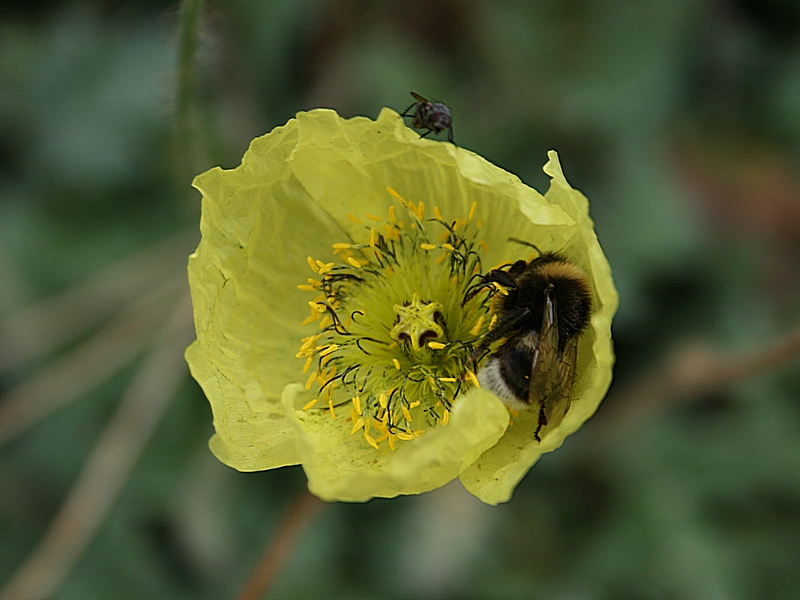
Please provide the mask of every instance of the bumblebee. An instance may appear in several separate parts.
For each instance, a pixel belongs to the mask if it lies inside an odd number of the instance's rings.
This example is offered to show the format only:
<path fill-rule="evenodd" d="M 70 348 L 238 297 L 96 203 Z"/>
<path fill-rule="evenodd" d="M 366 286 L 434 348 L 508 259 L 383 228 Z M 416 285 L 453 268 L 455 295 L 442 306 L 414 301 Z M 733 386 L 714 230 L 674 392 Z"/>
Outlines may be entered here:
<path fill-rule="evenodd" d="M 450 109 L 446 104 L 435 102 L 431 102 L 416 93 L 410 92 L 415 100 L 400 116 L 405 117 L 409 116 L 412 117 L 411 127 L 418 129 L 428 129 L 421 137 L 424 137 L 433 132 L 437 134 L 448 129 L 448 141 L 453 143 L 452 114 Z"/>
<path fill-rule="evenodd" d="M 530 261 L 521 260 L 490 271 L 466 292 L 465 301 L 483 290 L 498 291 L 498 284 L 506 295 L 499 298 L 498 318 L 495 325 L 480 341 L 472 355 L 473 363 L 479 364 L 494 343 L 503 340 L 479 368 L 477 375 L 481 385 L 502 399 L 509 408 L 538 411 L 538 423 L 533 437 L 540 442 L 543 428 L 558 425 L 569 410 L 577 360 L 578 341 L 581 334 L 588 326 L 592 310 L 590 286 L 586 274 L 576 265 L 557 254 L 546 253 Z"/>

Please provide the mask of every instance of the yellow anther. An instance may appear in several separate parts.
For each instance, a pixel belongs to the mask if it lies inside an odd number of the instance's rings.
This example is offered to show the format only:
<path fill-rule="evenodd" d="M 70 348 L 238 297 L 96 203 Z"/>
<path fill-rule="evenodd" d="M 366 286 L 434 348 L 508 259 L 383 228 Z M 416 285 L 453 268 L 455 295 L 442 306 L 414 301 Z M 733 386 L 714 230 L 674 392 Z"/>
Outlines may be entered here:
<path fill-rule="evenodd" d="M 301 290 L 308 291 L 314 291 L 315 287 L 311 285 L 303 284 L 298 284 L 296 288 Z"/>
<path fill-rule="evenodd" d="M 319 268 L 313 258 L 309 256 L 307 259 L 308 263 L 310 267 L 313 271 L 318 273 L 319 272 Z"/>
<path fill-rule="evenodd" d="M 416 210 L 416 214 L 419 220 L 423 220 L 425 211 L 425 207 L 423 201 L 420 200 L 417 206 Z"/>
<path fill-rule="evenodd" d="M 306 361 L 303 368 L 303 373 L 307 373 L 313 361 L 313 356 L 309 356 Z"/>
<path fill-rule="evenodd" d="M 403 414 L 407 422 L 412 422 L 412 417 L 407 407 L 403 406 L 402 409 Z"/>
<path fill-rule="evenodd" d="M 435 350 L 440 350 L 445 348 L 446 344 L 440 342 L 430 341 L 429 341 L 427 345 L 432 349 Z"/>
<path fill-rule="evenodd" d="M 400 431 L 396 433 L 397 438 L 401 440 L 408 441 L 409 441 L 413 440 L 415 436 L 412 434 Z"/>
<path fill-rule="evenodd" d="M 448 424 L 450 416 L 450 411 L 446 409 L 445 410 L 440 420 L 443 426 L 445 426 Z"/>
<path fill-rule="evenodd" d="M 401 370 L 401 366 L 399 361 L 397 358 L 393 358 L 392 361 L 394 365 L 397 370 Z"/>
<path fill-rule="evenodd" d="M 312 310 L 318 313 L 324 313 L 326 309 L 325 305 L 318 302 L 310 301 L 312 302 L 308 302 L 308 303 Z"/>
<path fill-rule="evenodd" d="M 452 377 L 441 377 L 440 376 L 439 381 L 444 382 L 456 382 L 457 380 L 456 378 Z"/>
<path fill-rule="evenodd" d="M 388 405 L 388 400 L 386 394 L 382 392 L 379 396 L 378 400 L 381 407 L 385 409 Z"/>
<path fill-rule="evenodd" d="M 485 317 L 484 316 L 480 316 L 478 320 L 470 331 L 471 336 L 472 335 L 478 335 L 485 321 Z"/>
<path fill-rule="evenodd" d="M 310 401 L 306 404 L 303 406 L 302 410 L 307 410 L 311 408 L 318 402 L 318 398 L 314 398 L 314 399 Z"/>
<path fill-rule="evenodd" d="M 360 396 L 353 396 L 352 400 L 354 407 L 355 410 L 358 415 L 362 415 L 363 413 L 360 398 Z"/>
<path fill-rule="evenodd" d="M 489 329 L 490 330 L 494 329 L 495 326 L 498 318 L 497 314 L 493 314 L 490 322 Z"/>
<path fill-rule="evenodd" d="M 305 389 L 308 390 L 310 389 L 314 381 L 317 377 L 319 373 L 319 372 L 315 370 L 309 377 L 305 386 Z"/>
<path fill-rule="evenodd" d="M 319 354 L 322 357 L 326 356 L 334 352 L 339 348 L 339 344 L 331 344 L 322 348 L 325 348 L 321 350 Z"/>
<path fill-rule="evenodd" d="M 331 271 L 334 265 L 334 263 L 333 262 L 329 263 L 324 263 L 321 261 L 316 261 L 317 265 L 319 268 L 319 272 L 322 276 L 326 273 Z"/>
<path fill-rule="evenodd" d="M 451 244 L 447 243 L 443 243 L 442 246 L 442 248 L 451 252 L 455 251 L 455 249 Z"/>
<path fill-rule="evenodd" d="M 395 450 L 395 435 L 391 433 L 387 435 L 387 439 L 389 444 L 390 449 L 393 451 Z"/>
<path fill-rule="evenodd" d="M 382 220 L 382 218 L 378 216 L 369 214 L 364 215 L 370 220 L 377 222 L 383 221 Z"/>
<path fill-rule="evenodd" d="M 322 320 L 319 325 L 320 330 L 324 329 L 333 324 L 333 319 L 328 315 L 326 315 Z"/>
<path fill-rule="evenodd" d="M 396 222 L 395 206 L 393 205 L 388 208 L 389 221 L 391 224 L 395 224 Z"/>
<path fill-rule="evenodd" d="M 477 206 L 477 202 L 473 202 L 470 208 L 469 214 L 468 216 L 468 220 L 472 220 L 474 216 Z"/>
<path fill-rule="evenodd" d="M 410 403 L 409 408 L 413 409 L 420 405 L 421 402 L 417 400 Z"/>
<path fill-rule="evenodd" d="M 351 247 L 351 243 L 335 243 L 331 245 L 335 250 L 347 249 Z"/>
<path fill-rule="evenodd" d="M 485 240 L 481 240 L 480 239 L 479 244 L 484 252 L 488 252 L 489 251 L 489 247 Z"/>
<path fill-rule="evenodd" d="M 360 419 L 355 420 L 353 428 L 351 432 L 351 435 L 355 433 L 364 427 L 365 421 L 363 418 L 358 418 Z"/>
<path fill-rule="evenodd" d="M 467 378 L 472 382 L 474 386 L 479 388 L 480 384 L 477 377 L 473 371 L 471 370 L 467 370 L 466 373 Z"/>
<path fill-rule="evenodd" d="M 361 268 L 362 264 L 356 259 L 352 257 L 347 257 L 347 262 L 352 266 L 356 268 Z"/>
<path fill-rule="evenodd" d="M 366 441 L 373 447 L 377 450 L 379 450 L 379 446 L 377 442 L 372 437 L 365 433 L 364 436 Z"/>
<path fill-rule="evenodd" d="M 333 419 L 335 419 L 335 414 L 334 407 L 332 399 L 328 399 L 328 405 L 332 420 Z"/>
<path fill-rule="evenodd" d="M 438 206 L 434 206 L 434 216 L 437 220 L 442 221 L 444 220 Z"/>
<path fill-rule="evenodd" d="M 428 243 L 422 243 L 421 246 L 422 249 L 427 250 L 432 250 L 436 248 L 436 245 Z"/>
<path fill-rule="evenodd" d="M 386 188 L 387 192 L 395 198 L 399 200 L 401 197 L 399 193 L 392 188 L 387 186 Z"/>
<path fill-rule="evenodd" d="M 362 223 L 358 218 L 353 215 L 348 213 L 346 216 L 352 221 L 358 225 L 362 225 Z"/>
<path fill-rule="evenodd" d="M 370 228 L 370 233 L 369 246 L 374 248 L 375 246 L 375 230 L 374 228 Z"/>

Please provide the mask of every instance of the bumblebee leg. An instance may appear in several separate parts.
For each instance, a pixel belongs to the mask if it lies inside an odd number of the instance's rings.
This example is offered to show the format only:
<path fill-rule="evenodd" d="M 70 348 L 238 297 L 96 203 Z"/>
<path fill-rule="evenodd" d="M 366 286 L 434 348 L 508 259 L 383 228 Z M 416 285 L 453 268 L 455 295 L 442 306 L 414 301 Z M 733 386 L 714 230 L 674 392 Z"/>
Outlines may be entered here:
<path fill-rule="evenodd" d="M 454 138 L 453 129 L 451 125 L 448 129 L 448 140 L 449 142 L 454 144 Z"/>
<path fill-rule="evenodd" d="M 420 136 L 420 138 L 424 138 L 432 132 L 432 130 L 428 129 L 425 133 Z"/>
<path fill-rule="evenodd" d="M 545 404 L 546 400 L 543 399 L 541 402 L 539 411 L 538 424 L 537 428 L 534 433 L 534 438 L 537 442 L 541 442 L 541 437 L 540 439 L 539 433 L 542 429 L 542 428 L 548 424 L 548 421 L 545 412 Z"/>

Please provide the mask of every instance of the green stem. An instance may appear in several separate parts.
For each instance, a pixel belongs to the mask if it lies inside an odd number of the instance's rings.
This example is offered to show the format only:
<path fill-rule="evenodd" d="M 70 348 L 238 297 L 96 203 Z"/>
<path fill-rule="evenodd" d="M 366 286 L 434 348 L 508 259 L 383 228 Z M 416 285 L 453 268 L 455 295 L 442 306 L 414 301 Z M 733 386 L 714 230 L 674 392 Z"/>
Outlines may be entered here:
<path fill-rule="evenodd" d="M 187 178 L 191 177 L 194 171 L 192 162 L 195 150 L 192 138 L 192 112 L 196 73 L 196 55 L 199 25 L 202 5 L 202 0 L 183 0 L 181 4 L 180 13 L 179 49 L 176 100 L 176 125 L 174 149 L 176 173 L 179 185 L 183 186 Z"/>

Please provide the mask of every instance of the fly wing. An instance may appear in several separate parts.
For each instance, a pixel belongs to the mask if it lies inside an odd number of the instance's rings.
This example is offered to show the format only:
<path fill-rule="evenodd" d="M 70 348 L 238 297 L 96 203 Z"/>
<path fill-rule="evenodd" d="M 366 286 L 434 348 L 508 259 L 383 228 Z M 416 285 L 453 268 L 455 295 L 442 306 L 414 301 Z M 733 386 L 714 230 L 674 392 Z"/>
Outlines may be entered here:
<path fill-rule="evenodd" d="M 417 102 L 422 103 L 426 103 L 428 102 L 425 98 L 418 94 L 414 92 L 410 92 L 412 96 Z"/>

